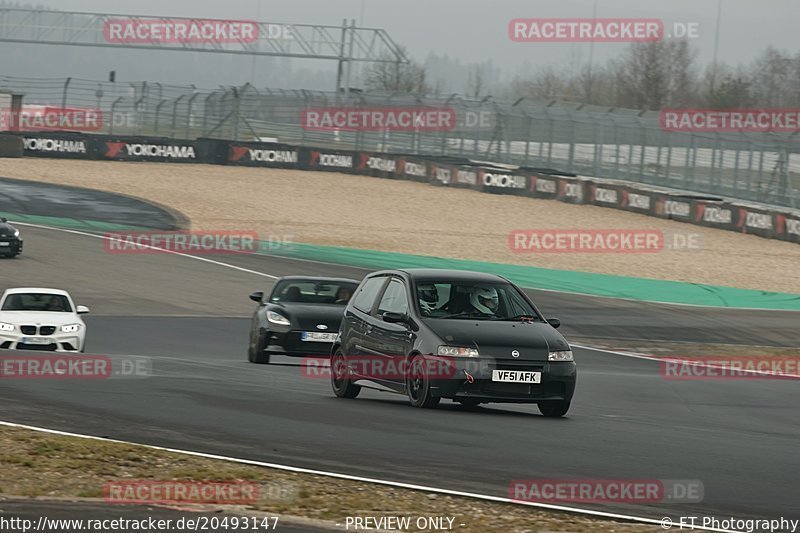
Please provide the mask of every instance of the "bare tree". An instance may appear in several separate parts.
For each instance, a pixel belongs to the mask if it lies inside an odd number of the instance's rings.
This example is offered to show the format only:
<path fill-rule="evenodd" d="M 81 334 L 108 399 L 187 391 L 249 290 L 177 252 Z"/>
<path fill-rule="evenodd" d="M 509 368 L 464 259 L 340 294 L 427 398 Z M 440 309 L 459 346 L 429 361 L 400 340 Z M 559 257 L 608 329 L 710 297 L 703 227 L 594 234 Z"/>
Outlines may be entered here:
<path fill-rule="evenodd" d="M 411 63 L 389 62 L 376 63 L 365 71 L 365 87 L 369 90 L 388 92 L 413 93 L 422 94 L 430 92 L 426 71 L 423 66 L 411 60 Z M 401 49 L 404 54 L 407 50 Z"/>

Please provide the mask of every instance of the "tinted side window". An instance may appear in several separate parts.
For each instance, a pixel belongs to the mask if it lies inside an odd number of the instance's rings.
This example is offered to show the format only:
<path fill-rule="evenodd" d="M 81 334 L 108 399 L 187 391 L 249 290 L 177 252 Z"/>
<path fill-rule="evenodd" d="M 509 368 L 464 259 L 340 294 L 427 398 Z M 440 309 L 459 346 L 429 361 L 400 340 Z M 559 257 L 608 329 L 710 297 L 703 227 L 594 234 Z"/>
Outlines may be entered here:
<path fill-rule="evenodd" d="M 370 313 L 374 301 L 376 297 L 386 280 L 385 276 L 376 277 L 368 279 L 362 286 L 352 301 L 355 308 L 365 313 Z"/>
<path fill-rule="evenodd" d="M 405 286 L 398 279 L 392 279 L 384 294 L 378 307 L 378 313 L 392 312 L 396 313 L 407 314 L 409 309 Z"/>

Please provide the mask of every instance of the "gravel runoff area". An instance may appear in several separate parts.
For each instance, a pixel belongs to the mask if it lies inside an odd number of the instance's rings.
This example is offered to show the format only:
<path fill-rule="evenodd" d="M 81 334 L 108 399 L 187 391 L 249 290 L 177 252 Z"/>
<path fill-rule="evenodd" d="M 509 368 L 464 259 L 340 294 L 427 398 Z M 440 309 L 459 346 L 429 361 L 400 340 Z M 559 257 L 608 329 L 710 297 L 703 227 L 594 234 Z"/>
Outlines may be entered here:
<path fill-rule="evenodd" d="M 263 239 L 290 236 L 294 241 L 444 257 L 729 286 L 750 289 L 800 294 L 800 245 L 713 229 L 606 208 L 432 186 L 421 183 L 335 173 L 205 165 L 107 162 L 26 158 L 1 160 L 0 176 L 91 188 L 138 197 L 178 210 L 190 219 L 194 230 L 257 230 Z M 663 231 L 666 242 L 678 242 L 690 237 L 697 244 L 692 250 L 666 250 L 656 253 L 521 253 L 510 250 L 509 233 L 517 229 L 602 230 L 625 229 Z"/>
<path fill-rule="evenodd" d="M 414 525 L 407 531 L 430 531 L 425 527 L 416 527 L 419 517 L 449 517 L 453 519 L 452 531 L 463 533 L 505 532 L 520 533 L 531 531 L 621 533 L 654 532 L 661 530 L 660 526 L 618 522 L 521 506 L 405 489 L 307 474 L 289 472 L 154 450 L 145 447 L 46 434 L 18 428 L 0 427 L 0 504 L 4 498 L 79 499 L 102 502 L 107 495 L 119 497 L 118 503 L 137 503 L 130 500 L 125 485 L 142 481 L 156 487 L 173 482 L 206 481 L 229 483 L 237 482 L 245 487 L 255 487 L 248 492 L 258 496 L 236 505 L 178 505 L 179 509 L 203 512 L 223 512 L 235 516 L 281 516 L 282 521 L 311 523 L 344 532 L 348 517 L 409 517 Z"/>

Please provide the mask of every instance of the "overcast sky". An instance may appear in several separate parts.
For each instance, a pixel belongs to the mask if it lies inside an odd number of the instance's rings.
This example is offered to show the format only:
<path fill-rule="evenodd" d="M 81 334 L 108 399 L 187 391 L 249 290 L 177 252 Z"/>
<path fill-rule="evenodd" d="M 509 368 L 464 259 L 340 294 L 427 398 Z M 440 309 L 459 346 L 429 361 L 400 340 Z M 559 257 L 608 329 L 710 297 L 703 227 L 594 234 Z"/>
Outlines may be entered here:
<path fill-rule="evenodd" d="M 37 0 L 36 2 L 62 9 L 154 15 L 223 18 L 255 18 L 261 4 L 261 19 L 266 21 L 339 25 L 344 17 L 362 19 L 365 25 L 383 28 L 399 43 L 407 46 L 415 58 L 424 59 L 432 50 L 469 62 L 491 59 L 505 70 L 512 71 L 527 60 L 531 64 L 572 60 L 576 57 L 588 57 L 588 45 L 527 43 L 511 43 L 507 34 L 507 24 L 511 18 L 568 17 L 592 17 L 595 0 L 226 0 L 222 2 L 191 0 Z M 722 14 L 719 41 L 719 58 L 732 63 L 751 58 L 768 44 L 794 51 L 800 50 L 800 2 L 796 0 L 722 0 Z M 662 18 L 669 29 L 673 22 L 698 22 L 702 36 L 696 40 L 701 62 L 709 62 L 713 56 L 718 0 L 597 0 L 598 17 L 625 17 Z M 625 44 L 596 44 L 594 57 L 601 58 L 615 55 Z"/>
<path fill-rule="evenodd" d="M 590 43 L 516 43 L 508 37 L 508 23 L 515 18 L 591 18 L 596 4 L 598 18 L 662 18 L 668 35 L 676 23 L 699 24 L 699 38 L 691 40 L 701 67 L 713 59 L 719 0 L 317 0 L 30 0 L 32 4 L 49 6 L 58 10 L 122 14 L 232 19 L 260 19 L 264 22 L 340 25 L 343 18 L 356 18 L 365 26 L 385 29 L 396 42 L 407 47 L 412 58 L 422 62 L 432 53 L 449 56 L 465 65 L 490 60 L 501 69 L 499 84 L 518 74 L 530 74 L 532 68 L 549 64 L 571 70 L 589 63 Z M 71 76 L 105 80 L 108 70 L 119 69 L 122 80 L 148 80 L 209 86 L 249 82 L 275 87 L 332 88 L 336 63 L 295 60 L 290 65 L 291 71 L 304 70 L 303 77 L 279 77 L 283 69 L 277 63 L 259 59 L 257 72 L 247 58 L 175 52 L 157 52 L 155 56 L 139 51 L 64 48 L 56 49 L 35 45 L 14 45 L 13 53 L 0 53 L 0 75 L 61 78 Z M 795 53 L 800 52 L 800 0 L 722 0 L 718 59 L 731 64 L 746 63 L 770 45 Z M 595 43 L 593 60 L 598 64 L 623 52 L 630 45 L 617 43 Z M 453 91 L 463 91 L 463 87 L 454 86 Z"/>

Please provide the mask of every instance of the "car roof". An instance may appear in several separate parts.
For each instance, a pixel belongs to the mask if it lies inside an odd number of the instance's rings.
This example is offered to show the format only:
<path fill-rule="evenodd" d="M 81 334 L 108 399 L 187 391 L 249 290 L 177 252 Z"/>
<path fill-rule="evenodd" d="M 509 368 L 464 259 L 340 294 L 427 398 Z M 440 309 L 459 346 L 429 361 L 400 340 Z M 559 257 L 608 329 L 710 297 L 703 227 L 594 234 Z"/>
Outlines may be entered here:
<path fill-rule="evenodd" d="M 341 282 L 345 282 L 358 284 L 360 282 L 354 279 L 346 278 L 327 277 L 309 276 L 301 276 L 288 276 L 282 277 L 276 281 L 276 283 L 282 281 L 301 281 L 324 282 L 332 283 Z"/>
<path fill-rule="evenodd" d="M 44 288 L 27 288 L 10 288 L 6 290 L 4 294 L 36 293 L 41 294 L 41 293 L 58 295 L 69 296 L 68 292 L 60 289 Z"/>
<path fill-rule="evenodd" d="M 401 273 L 414 280 L 446 280 L 470 282 L 503 283 L 509 283 L 506 279 L 494 274 L 480 272 L 460 270 L 444 269 L 417 268 L 413 269 L 402 269 L 395 271 L 384 271 L 384 273 Z"/>

